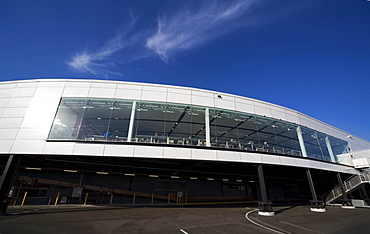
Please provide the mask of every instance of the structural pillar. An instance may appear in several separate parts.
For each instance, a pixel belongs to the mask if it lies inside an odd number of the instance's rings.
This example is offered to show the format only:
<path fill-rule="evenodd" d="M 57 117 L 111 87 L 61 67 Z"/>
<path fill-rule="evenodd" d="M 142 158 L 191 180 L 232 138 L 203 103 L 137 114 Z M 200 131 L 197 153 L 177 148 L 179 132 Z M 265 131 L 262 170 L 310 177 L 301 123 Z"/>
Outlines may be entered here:
<path fill-rule="evenodd" d="M 258 173 L 260 189 L 261 192 L 262 202 L 258 202 L 259 208 L 258 214 L 264 216 L 273 216 L 274 214 L 273 210 L 272 203 L 268 201 L 265 183 L 264 179 L 263 168 L 262 164 L 259 164 L 258 168 Z"/>
<path fill-rule="evenodd" d="M 311 193 L 313 198 L 314 199 L 310 200 L 311 206 L 310 210 L 314 212 L 324 212 L 326 211 L 324 202 L 322 200 L 318 200 L 317 197 L 315 190 L 314 185 L 310 171 L 310 169 L 306 169 L 306 172 L 310 187 Z"/>
<path fill-rule="evenodd" d="M 20 161 L 21 160 L 21 156 L 10 155 L 0 180 L 0 214 L 6 214 L 6 211 L 8 206 L 10 202 L 10 200 L 8 196 L 10 190 L 16 178 Z"/>
<path fill-rule="evenodd" d="M 206 108 L 205 111 L 205 128 L 206 142 L 206 146 L 210 147 L 211 146 L 210 137 L 210 123 L 209 112 L 209 108 Z"/>
<path fill-rule="evenodd" d="M 300 147 L 302 154 L 303 157 L 307 157 L 307 152 L 305 146 L 303 137 L 302 133 L 301 126 L 298 126 L 296 130 L 300 146 Z"/>
<path fill-rule="evenodd" d="M 325 139 L 326 144 L 330 157 L 332 162 L 337 162 L 336 158 L 333 152 L 330 141 L 328 135 Z"/>
<path fill-rule="evenodd" d="M 132 141 L 132 137 L 134 125 L 135 116 L 136 106 L 136 101 L 133 101 L 132 106 L 130 118 L 128 133 L 127 138 L 127 142 L 131 142 Z"/>
<path fill-rule="evenodd" d="M 345 191 L 344 185 L 341 178 L 340 173 L 337 173 L 337 177 L 341 191 L 342 195 L 342 208 L 354 208 L 354 206 L 353 206 L 351 201 L 349 200 Z"/>

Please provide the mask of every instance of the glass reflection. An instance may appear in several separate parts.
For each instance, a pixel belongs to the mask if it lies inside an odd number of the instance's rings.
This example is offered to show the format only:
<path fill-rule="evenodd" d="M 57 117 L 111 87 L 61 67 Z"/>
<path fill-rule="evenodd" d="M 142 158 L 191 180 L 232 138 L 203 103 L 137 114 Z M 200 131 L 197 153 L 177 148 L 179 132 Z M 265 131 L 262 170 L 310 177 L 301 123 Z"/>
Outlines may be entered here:
<path fill-rule="evenodd" d="M 253 151 L 258 151 L 276 154 L 299 156 L 303 157 L 301 145 L 305 147 L 307 153 L 307 157 L 327 161 L 337 162 L 337 155 L 348 153 L 348 143 L 344 141 L 306 127 L 280 120 L 241 112 L 187 105 L 139 101 L 133 106 L 134 101 L 110 99 L 91 99 L 63 98 L 60 103 L 48 139 L 59 140 L 104 141 L 129 141 L 141 143 L 172 144 L 198 146 L 205 146 Z M 303 143 L 302 145 L 296 131 L 300 127 L 302 134 Z M 208 123 L 210 129 L 208 138 L 206 135 Z M 134 117 L 131 121 L 131 111 Z M 127 135 L 132 131 L 131 137 Z M 205 115 L 208 110 L 209 115 Z"/>

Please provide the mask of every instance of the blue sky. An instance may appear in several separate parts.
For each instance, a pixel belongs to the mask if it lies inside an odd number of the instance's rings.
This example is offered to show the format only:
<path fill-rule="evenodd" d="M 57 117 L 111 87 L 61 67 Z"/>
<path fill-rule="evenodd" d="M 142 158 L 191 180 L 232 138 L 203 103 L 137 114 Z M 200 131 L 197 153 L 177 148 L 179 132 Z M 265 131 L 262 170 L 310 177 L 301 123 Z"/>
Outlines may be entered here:
<path fill-rule="evenodd" d="M 370 2 L 365 0 L 227 0 L 223 1 L 209 0 L 156 0 L 85 0 L 35 1 L 1 0 L 0 5 L 0 81 L 56 77 L 71 78 L 88 78 L 158 83 L 203 88 L 259 99 L 294 109 L 370 141 Z"/>

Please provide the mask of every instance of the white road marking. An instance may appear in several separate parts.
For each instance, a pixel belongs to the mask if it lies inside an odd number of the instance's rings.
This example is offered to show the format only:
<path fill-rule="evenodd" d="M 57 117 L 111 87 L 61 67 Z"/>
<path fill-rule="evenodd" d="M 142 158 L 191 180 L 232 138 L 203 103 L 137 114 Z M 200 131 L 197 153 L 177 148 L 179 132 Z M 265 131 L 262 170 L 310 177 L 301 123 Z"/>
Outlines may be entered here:
<path fill-rule="evenodd" d="M 285 234 L 285 233 L 278 231 L 262 225 L 258 223 L 255 222 L 248 217 L 249 214 L 253 212 L 258 211 L 258 209 L 257 209 L 250 211 L 245 214 L 246 219 L 252 223 L 260 227 L 273 232 L 281 234 Z"/>
<path fill-rule="evenodd" d="M 180 229 L 181 232 L 185 234 L 188 234 L 188 232 L 184 231 L 186 230 Z"/>
<path fill-rule="evenodd" d="M 290 225 L 294 227 L 295 227 L 305 230 L 318 233 L 323 234 L 325 233 L 321 232 L 310 229 L 303 227 L 293 224 L 283 221 L 279 221 L 282 223 Z"/>

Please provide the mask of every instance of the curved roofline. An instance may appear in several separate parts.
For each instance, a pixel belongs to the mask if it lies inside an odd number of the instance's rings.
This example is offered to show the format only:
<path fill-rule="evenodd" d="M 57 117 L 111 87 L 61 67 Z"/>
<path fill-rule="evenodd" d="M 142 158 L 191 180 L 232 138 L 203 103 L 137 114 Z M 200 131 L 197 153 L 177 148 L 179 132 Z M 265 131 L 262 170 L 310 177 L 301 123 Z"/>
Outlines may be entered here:
<path fill-rule="evenodd" d="M 320 120 L 314 118 L 308 115 L 293 109 L 288 108 L 280 105 L 252 98 L 223 92 L 222 91 L 210 90 L 199 88 L 184 86 L 165 84 L 150 83 L 142 82 L 125 81 L 115 80 L 106 80 L 90 78 L 64 78 L 42 78 L 28 79 L 8 81 L 4 81 L 0 82 L 1 83 L 17 83 L 40 82 L 78 82 L 82 81 L 86 82 L 105 83 L 115 83 L 135 85 L 144 85 L 156 87 L 177 88 L 197 91 L 220 95 L 226 95 L 231 97 L 238 98 L 270 105 L 300 114 L 312 120 L 341 132 L 345 135 L 353 135 L 353 138 L 357 138 L 358 140 L 362 140 L 366 142 L 370 143 L 370 142 L 365 139 L 356 136 L 350 133 L 331 125 Z"/>

